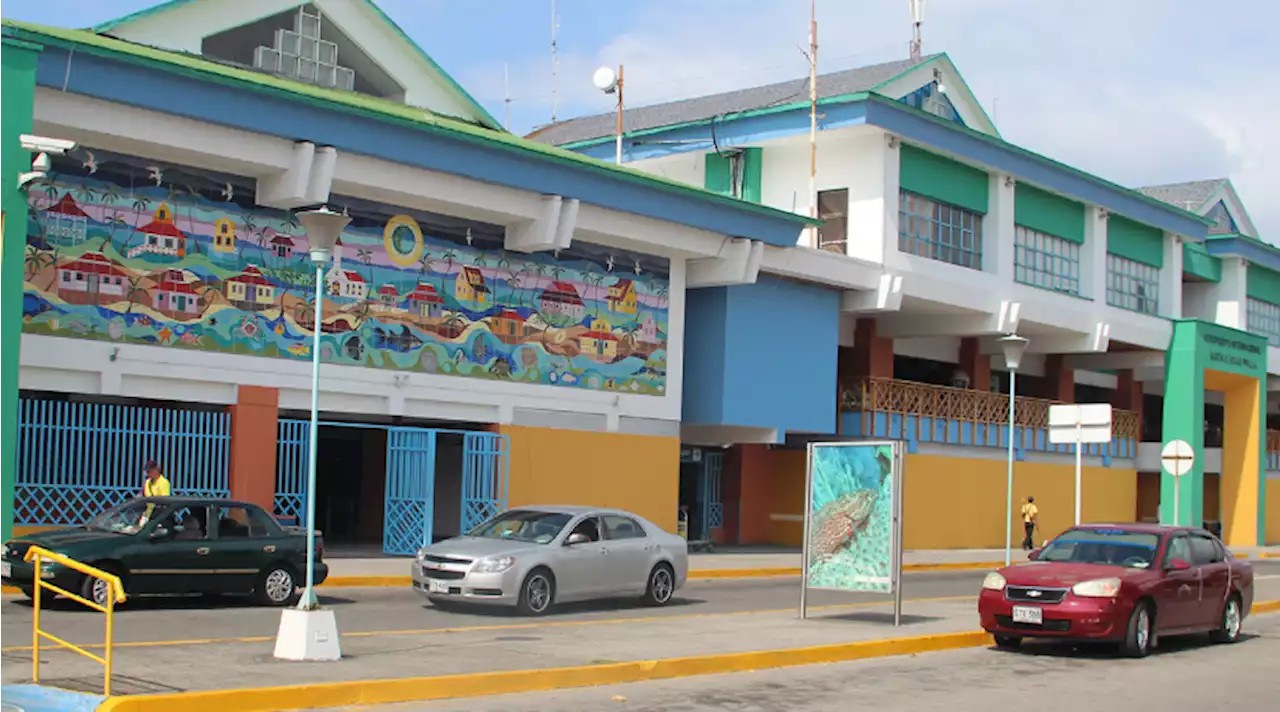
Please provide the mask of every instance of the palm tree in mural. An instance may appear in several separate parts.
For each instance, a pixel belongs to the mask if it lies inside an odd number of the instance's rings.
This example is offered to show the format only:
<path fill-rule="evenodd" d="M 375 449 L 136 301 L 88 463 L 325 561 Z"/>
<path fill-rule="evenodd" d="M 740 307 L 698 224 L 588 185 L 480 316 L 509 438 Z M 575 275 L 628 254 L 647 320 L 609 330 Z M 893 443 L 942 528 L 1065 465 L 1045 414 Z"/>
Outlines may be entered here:
<path fill-rule="evenodd" d="M 132 312 L 134 305 L 138 303 L 139 297 L 144 298 L 148 295 L 148 291 L 140 285 L 144 275 L 138 274 L 130 278 L 124 297 L 129 302 L 125 314 L 128 314 Z"/>
<path fill-rule="evenodd" d="M 27 245 L 25 255 L 26 280 L 29 282 L 37 274 L 47 267 L 53 266 L 55 263 L 53 256 L 49 253 L 39 249 L 33 245 Z"/>
<path fill-rule="evenodd" d="M 668 303 L 669 285 L 663 284 L 657 287 L 654 291 L 654 293 L 663 308 L 667 307 Z"/>
<path fill-rule="evenodd" d="M 583 280 L 588 286 L 595 288 L 594 296 L 588 299 L 593 303 L 597 318 L 601 316 L 600 303 L 600 287 L 603 283 L 605 279 L 603 275 L 589 272 L 581 276 Z"/>
<path fill-rule="evenodd" d="M 123 254 L 127 251 L 134 239 L 138 234 L 138 229 L 144 224 L 145 216 L 150 210 L 150 200 L 147 196 L 135 192 L 132 207 L 135 214 L 131 226 L 131 231 L 120 251 Z"/>
<path fill-rule="evenodd" d="M 418 272 L 417 281 L 423 284 L 426 274 L 433 271 L 431 267 L 432 263 L 432 259 L 431 252 L 424 249 L 421 254 L 418 261 Z"/>
<path fill-rule="evenodd" d="M 47 234 L 46 226 L 47 218 L 45 212 L 46 207 L 54 205 L 57 199 L 56 189 L 49 187 L 44 189 L 36 188 L 29 190 L 27 198 L 29 215 L 36 223 L 38 235 L 42 238 Z"/>
<path fill-rule="evenodd" d="M 507 272 L 508 292 L 508 304 L 514 296 L 514 287 L 511 283 L 511 279 L 513 275 L 510 261 L 503 253 L 499 253 L 493 257 L 496 269 Z M 497 286 L 497 275 L 495 274 L 494 296 L 496 301 L 498 301 Z"/>
<path fill-rule="evenodd" d="M 522 272 L 516 271 L 509 271 L 509 275 L 507 280 L 509 287 L 509 303 L 514 302 L 513 306 L 520 307 L 524 307 L 524 302 L 523 295 L 520 291 L 522 283 Z"/>

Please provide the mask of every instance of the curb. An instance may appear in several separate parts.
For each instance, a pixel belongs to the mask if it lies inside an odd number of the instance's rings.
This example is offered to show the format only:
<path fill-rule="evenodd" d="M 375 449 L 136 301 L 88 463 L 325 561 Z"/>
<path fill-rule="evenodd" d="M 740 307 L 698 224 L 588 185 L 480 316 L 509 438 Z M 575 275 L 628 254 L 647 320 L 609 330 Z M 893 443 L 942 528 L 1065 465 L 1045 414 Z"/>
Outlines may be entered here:
<path fill-rule="evenodd" d="M 1250 613 L 1255 614 L 1275 613 L 1280 612 L 1280 600 L 1272 600 L 1268 601 L 1255 601 L 1252 605 Z"/>
<path fill-rule="evenodd" d="M 314 708 L 376 705 L 546 691 L 571 688 L 622 684 L 703 675 L 838 662 L 987 646 L 992 638 L 983 631 L 962 632 L 799 648 L 711 655 L 586 666 L 399 679 L 371 680 L 281 687 L 113 697 L 98 707 L 99 712 L 169 712 L 177 708 L 189 712 L 276 712 Z"/>

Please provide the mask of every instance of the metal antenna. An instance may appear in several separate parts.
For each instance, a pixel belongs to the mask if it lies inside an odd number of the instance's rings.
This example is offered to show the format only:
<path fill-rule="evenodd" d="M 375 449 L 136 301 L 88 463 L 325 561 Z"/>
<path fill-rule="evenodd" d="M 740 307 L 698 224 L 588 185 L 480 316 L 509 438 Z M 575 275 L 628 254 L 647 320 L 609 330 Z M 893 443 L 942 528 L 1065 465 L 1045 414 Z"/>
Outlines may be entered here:
<path fill-rule="evenodd" d="M 913 36 L 910 46 L 910 58 L 914 61 L 920 61 L 922 54 L 922 34 L 923 12 L 924 0 L 909 0 L 912 15 L 913 31 Z"/>
<path fill-rule="evenodd" d="M 511 99 L 509 88 L 509 67 L 508 63 L 504 62 L 504 94 L 505 120 L 504 127 L 509 133 L 510 129 L 510 121 Z"/>
<path fill-rule="evenodd" d="M 818 213 L 816 184 L 816 151 L 817 129 L 817 105 L 818 95 L 816 85 L 817 80 L 818 46 L 817 36 L 816 7 L 815 0 L 811 0 L 810 37 L 809 57 L 810 63 L 809 87 L 810 99 L 810 168 L 808 192 L 810 218 L 816 218 Z M 817 227 L 811 227 L 809 231 L 809 246 L 815 249 L 819 248 Z"/>
<path fill-rule="evenodd" d="M 558 72 L 558 47 L 557 43 L 558 17 L 556 10 L 556 4 L 555 0 L 551 0 L 551 92 L 552 102 L 551 121 L 556 123 L 558 110 L 557 78 Z"/>

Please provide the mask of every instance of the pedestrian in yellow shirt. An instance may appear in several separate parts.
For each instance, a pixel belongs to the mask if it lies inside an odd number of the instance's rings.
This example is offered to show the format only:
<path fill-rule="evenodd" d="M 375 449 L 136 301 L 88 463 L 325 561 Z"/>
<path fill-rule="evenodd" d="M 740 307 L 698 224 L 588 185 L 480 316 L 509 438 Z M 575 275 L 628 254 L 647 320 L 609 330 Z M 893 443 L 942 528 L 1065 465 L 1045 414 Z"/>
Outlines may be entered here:
<path fill-rule="evenodd" d="M 1036 506 L 1034 496 L 1029 496 L 1021 509 L 1025 532 L 1025 537 L 1022 543 L 1023 550 L 1031 551 L 1035 548 L 1033 539 L 1036 528 L 1038 524 L 1038 507 Z"/>
<path fill-rule="evenodd" d="M 144 467 L 146 478 L 144 482 L 143 497 L 166 497 L 171 496 L 171 488 L 169 480 L 165 478 L 156 461 L 148 461 Z M 146 523 L 150 518 L 154 510 L 154 505 L 148 505 L 146 512 L 143 517 L 140 526 Z"/>

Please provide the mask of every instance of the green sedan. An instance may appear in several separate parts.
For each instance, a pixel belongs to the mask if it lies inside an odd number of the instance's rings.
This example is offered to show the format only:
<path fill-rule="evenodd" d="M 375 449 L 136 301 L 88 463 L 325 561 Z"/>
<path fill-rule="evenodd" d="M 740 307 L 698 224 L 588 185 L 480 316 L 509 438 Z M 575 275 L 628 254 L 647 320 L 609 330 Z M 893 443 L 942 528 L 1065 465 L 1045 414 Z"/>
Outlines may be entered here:
<path fill-rule="evenodd" d="M 29 597 L 33 597 L 34 564 L 23 561 L 32 544 L 120 576 L 128 596 L 224 594 L 253 594 L 261 604 L 281 606 L 295 604 L 304 581 L 306 561 L 306 538 L 304 529 L 284 526 L 257 505 L 222 499 L 187 497 L 156 497 L 135 499 L 105 511 L 80 527 L 41 532 L 5 542 L 0 560 L 0 577 L 4 584 L 18 587 Z M 43 580 L 105 606 L 108 589 L 106 583 L 59 565 L 42 562 Z M 322 560 L 323 544 L 318 532 L 316 540 L 315 584 L 323 583 L 329 570 Z M 41 599 L 54 595 L 45 588 Z"/>

